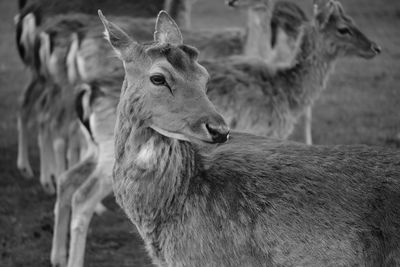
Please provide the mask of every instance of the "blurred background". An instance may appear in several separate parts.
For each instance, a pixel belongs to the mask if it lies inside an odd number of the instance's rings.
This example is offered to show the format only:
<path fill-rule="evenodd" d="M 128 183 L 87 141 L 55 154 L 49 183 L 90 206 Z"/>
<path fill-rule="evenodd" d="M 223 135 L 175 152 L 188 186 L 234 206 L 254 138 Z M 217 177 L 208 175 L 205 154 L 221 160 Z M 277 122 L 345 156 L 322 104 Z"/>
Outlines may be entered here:
<path fill-rule="evenodd" d="M 372 60 L 367 61 L 354 58 L 338 62 L 335 72 L 330 78 L 327 89 L 315 104 L 313 114 L 313 136 L 315 144 L 365 144 L 400 148 L 400 0 L 347 0 L 341 3 L 367 36 L 383 47 L 383 53 Z M 54 197 L 44 194 L 37 179 L 29 180 L 23 179 L 16 168 L 17 140 L 16 117 L 20 93 L 28 81 L 27 73 L 17 53 L 15 42 L 15 32 L 13 18 L 17 11 L 17 1 L 0 0 L 0 165 L 0 266 L 50 266 L 49 257 L 52 234 Z M 150 262 L 143 248 L 141 239 L 134 228 L 114 202 L 113 195 L 106 199 L 105 204 L 109 209 L 103 217 L 95 216 L 91 225 L 86 252 L 85 266 L 150 266 Z M 193 28 L 245 27 L 245 14 L 225 7 L 223 0 L 198 0 L 193 10 Z M 158 8 L 163 5 L 161 0 L 136 0 L 137 6 L 133 5 L 125 6 L 122 0 L 114 0 L 113 11 L 116 5 L 121 15 L 135 16 L 137 10 L 142 9 L 146 1 L 149 16 L 155 16 Z M 30 152 L 35 174 L 38 174 L 38 153 L 35 134 L 31 140 L 32 148 Z M 312 13 L 311 0 L 296 0 L 308 14 Z M 302 125 L 300 122 L 291 139 L 302 141 Z M 93 11 L 102 8 L 107 15 L 107 1 L 98 1 L 93 7 Z"/>

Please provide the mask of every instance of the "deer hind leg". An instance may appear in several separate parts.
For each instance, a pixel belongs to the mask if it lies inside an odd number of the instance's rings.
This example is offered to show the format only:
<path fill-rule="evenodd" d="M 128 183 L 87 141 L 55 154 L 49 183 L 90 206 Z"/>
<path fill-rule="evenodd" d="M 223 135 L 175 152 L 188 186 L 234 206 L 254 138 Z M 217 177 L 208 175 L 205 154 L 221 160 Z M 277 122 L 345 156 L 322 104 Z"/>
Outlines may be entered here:
<path fill-rule="evenodd" d="M 53 178 L 55 174 L 54 169 L 55 165 L 54 156 L 53 145 L 51 135 L 49 131 L 45 126 L 39 127 L 38 140 L 39 147 L 40 153 L 40 181 L 45 192 L 49 194 L 54 194 L 56 189 L 52 178 Z"/>
<path fill-rule="evenodd" d="M 305 112 L 304 116 L 305 126 L 304 125 L 305 133 L 305 141 L 307 145 L 311 145 L 313 144 L 312 139 L 312 106 L 307 106 Z"/>
<path fill-rule="evenodd" d="M 73 196 L 72 207 L 71 234 L 68 267 L 83 267 L 86 242 L 87 233 L 90 222 L 96 207 L 102 199 L 112 192 L 111 178 L 108 173 L 107 176 L 101 172 L 96 172 L 83 184 Z"/>
<path fill-rule="evenodd" d="M 68 233 L 70 225 L 71 209 L 72 198 L 77 189 L 83 184 L 96 168 L 98 152 L 97 146 L 93 145 L 92 150 L 85 159 L 61 175 L 60 175 L 57 187 L 57 198 L 54 210 L 55 217 L 54 224 L 54 229 L 51 253 L 51 262 L 53 266 L 62 267 L 67 266 L 67 251 Z"/>

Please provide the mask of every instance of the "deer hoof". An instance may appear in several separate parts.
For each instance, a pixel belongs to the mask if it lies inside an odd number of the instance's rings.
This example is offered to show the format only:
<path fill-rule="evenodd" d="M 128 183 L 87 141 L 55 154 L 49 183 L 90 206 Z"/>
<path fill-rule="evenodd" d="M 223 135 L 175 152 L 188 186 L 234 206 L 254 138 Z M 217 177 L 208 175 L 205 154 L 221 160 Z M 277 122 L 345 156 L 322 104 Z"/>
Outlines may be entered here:
<path fill-rule="evenodd" d="M 30 166 L 21 166 L 19 163 L 18 166 L 19 171 L 24 178 L 28 179 L 32 179 L 34 177 L 33 172 Z"/>

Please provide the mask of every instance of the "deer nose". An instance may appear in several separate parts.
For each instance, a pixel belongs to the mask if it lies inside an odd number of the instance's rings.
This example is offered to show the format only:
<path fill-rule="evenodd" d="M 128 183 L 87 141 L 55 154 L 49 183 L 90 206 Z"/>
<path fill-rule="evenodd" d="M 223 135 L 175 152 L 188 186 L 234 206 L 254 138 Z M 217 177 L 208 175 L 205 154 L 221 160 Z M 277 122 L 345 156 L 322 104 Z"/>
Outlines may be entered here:
<path fill-rule="evenodd" d="M 228 5 L 230 7 L 235 7 L 237 3 L 238 0 L 227 0 L 225 1 L 226 5 Z"/>
<path fill-rule="evenodd" d="M 382 50 L 380 46 L 374 43 L 371 45 L 371 49 L 374 53 L 379 54 L 380 54 Z"/>
<path fill-rule="evenodd" d="M 229 138 L 229 132 L 230 132 L 229 128 L 225 125 L 221 125 L 205 124 L 206 128 L 214 143 L 222 143 L 226 142 Z"/>

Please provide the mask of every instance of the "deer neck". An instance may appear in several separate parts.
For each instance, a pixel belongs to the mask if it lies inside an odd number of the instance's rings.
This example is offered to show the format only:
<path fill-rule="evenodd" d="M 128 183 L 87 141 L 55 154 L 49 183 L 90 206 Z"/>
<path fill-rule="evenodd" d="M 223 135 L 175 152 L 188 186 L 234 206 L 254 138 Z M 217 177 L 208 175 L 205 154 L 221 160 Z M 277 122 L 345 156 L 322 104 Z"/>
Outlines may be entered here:
<path fill-rule="evenodd" d="M 190 3 L 194 0 L 166 0 L 164 8 L 170 15 L 181 29 L 189 30 L 191 27 L 191 15 L 192 3 Z"/>
<path fill-rule="evenodd" d="M 279 72 L 281 77 L 280 82 L 283 83 L 282 88 L 290 88 L 289 97 L 290 105 L 292 109 L 300 109 L 313 104 L 314 100 L 317 99 L 320 93 L 325 88 L 330 73 L 334 66 L 336 56 L 331 53 L 323 42 L 322 37 L 313 26 L 309 25 L 304 28 L 304 31 L 301 37 L 300 49 L 295 59 L 296 64 L 291 68 Z"/>
<path fill-rule="evenodd" d="M 187 142 L 180 141 L 163 136 L 147 126 L 144 120 L 138 119 L 137 112 L 141 105 L 140 101 L 131 102 L 125 107 L 120 102 L 115 135 L 115 150 L 116 160 L 113 173 L 114 191 L 118 202 L 138 228 L 145 241 L 157 238 L 153 236 L 158 230 L 156 223 L 160 221 L 167 222 L 174 219 L 176 214 L 182 214 L 182 210 L 189 184 L 190 178 L 196 173 L 196 152 L 194 146 Z"/>
<path fill-rule="evenodd" d="M 252 57 L 267 59 L 271 52 L 271 16 L 272 16 L 270 8 L 259 7 L 261 8 L 248 8 L 248 18 L 247 33 L 245 45 L 245 56 Z"/>

